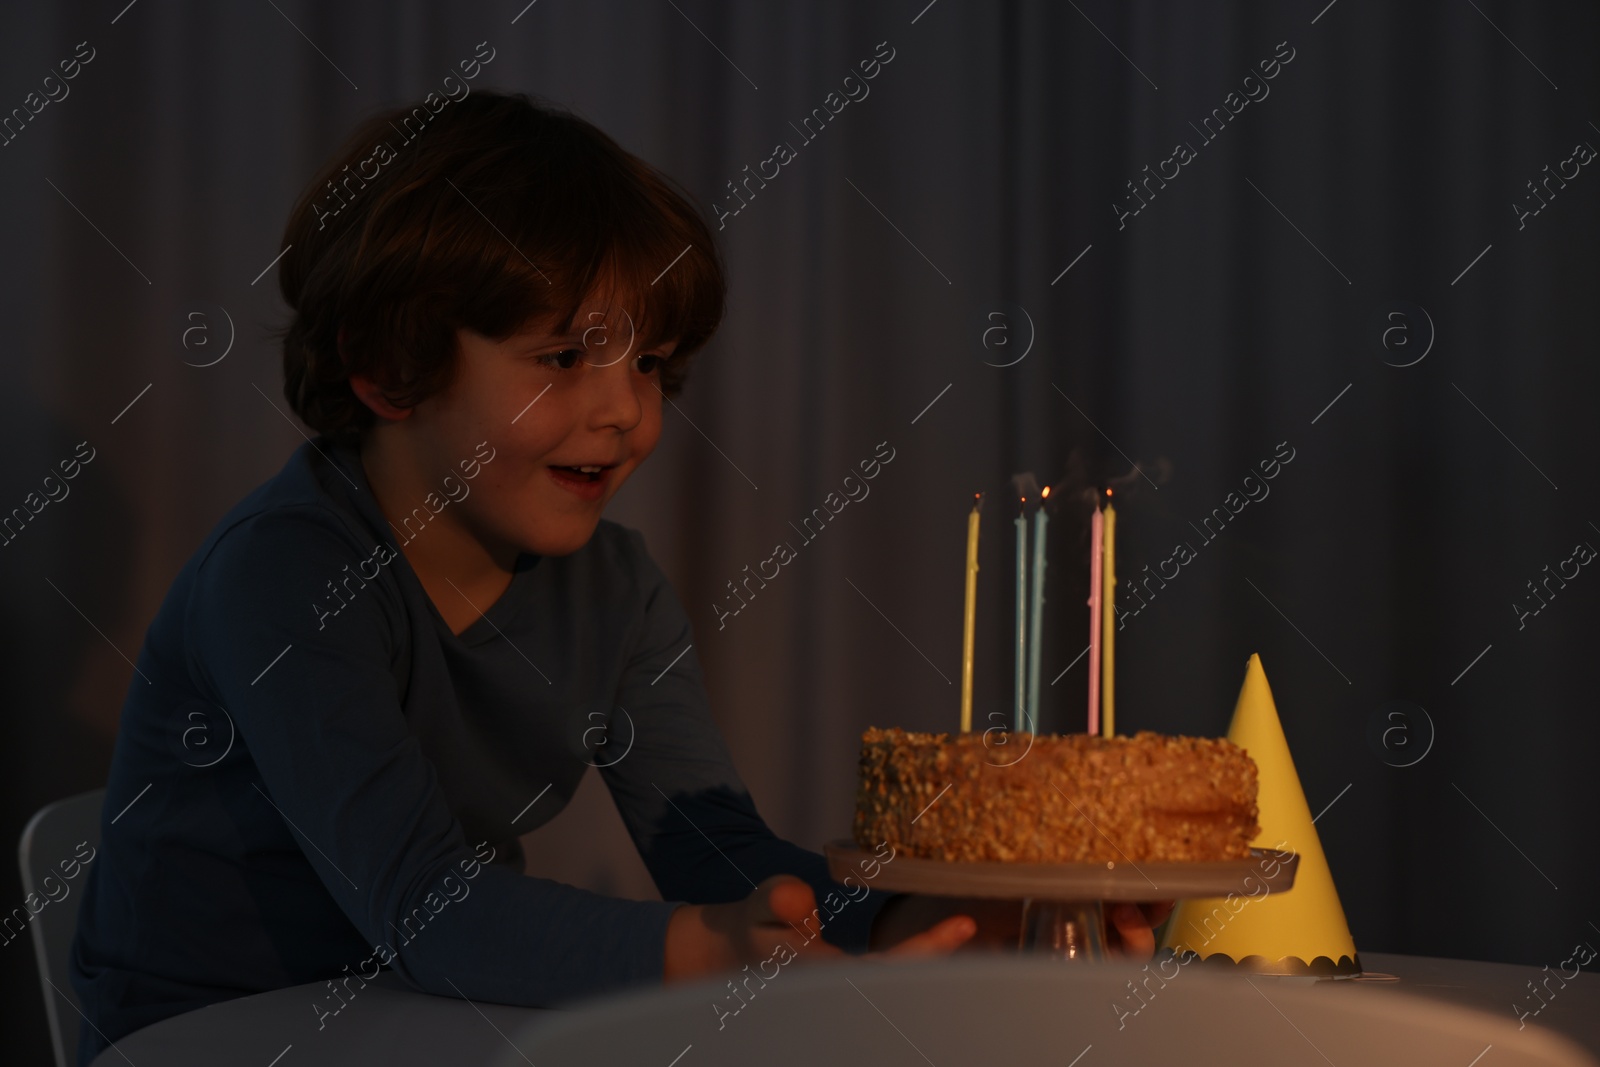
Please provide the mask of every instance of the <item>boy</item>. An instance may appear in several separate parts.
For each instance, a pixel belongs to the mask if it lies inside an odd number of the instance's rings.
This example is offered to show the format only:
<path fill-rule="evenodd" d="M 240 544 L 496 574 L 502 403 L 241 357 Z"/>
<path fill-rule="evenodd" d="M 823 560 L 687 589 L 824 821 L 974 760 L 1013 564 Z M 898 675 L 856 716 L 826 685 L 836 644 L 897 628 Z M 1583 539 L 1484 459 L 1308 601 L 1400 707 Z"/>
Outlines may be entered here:
<path fill-rule="evenodd" d="M 221 999 L 390 967 L 418 990 L 535 1006 L 642 983 L 693 977 L 767 959 L 786 941 L 809 958 L 894 944 L 897 953 L 947 952 L 975 932 L 973 919 L 902 897 L 878 921 L 887 895 L 834 884 L 821 857 L 776 838 L 758 815 L 711 718 L 685 612 L 636 532 L 600 519 L 602 507 L 657 444 L 663 406 L 721 320 L 725 283 L 708 227 L 668 181 L 587 123 L 516 96 L 479 92 L 432 113 L 421 104 L 366 121 L 299 199 L 287 226 L 278 277 L 293 318 L 283 337 L 286 398 L 317 436 L 223 518 L 179 574 L 148 631 L 123 710 L 102 820 L 103 841 L 83 901 L 70 975 L 84 1008 L 80 1064 L 132 1030 Z M 521 873 L 516 838 L 558 814 L 589 767 L 597 765 L 664 901 L 617 900 Z"/>

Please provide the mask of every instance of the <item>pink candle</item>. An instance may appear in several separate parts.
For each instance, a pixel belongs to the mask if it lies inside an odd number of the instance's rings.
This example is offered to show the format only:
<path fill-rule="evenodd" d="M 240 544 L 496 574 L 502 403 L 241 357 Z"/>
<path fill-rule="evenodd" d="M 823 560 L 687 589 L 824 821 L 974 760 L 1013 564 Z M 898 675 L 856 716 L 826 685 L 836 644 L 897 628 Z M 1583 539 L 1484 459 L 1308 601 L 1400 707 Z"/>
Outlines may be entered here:
<path fill-rule="evenodd" d="M 1090 630 L 1087 733 L 1092 736 L 1099 734 L 1101 631 L 1101 595 L 1104 537 L 1104 518 L 1097 499 L 1091 522 L 1090 594 L 1089 598 Z"/>

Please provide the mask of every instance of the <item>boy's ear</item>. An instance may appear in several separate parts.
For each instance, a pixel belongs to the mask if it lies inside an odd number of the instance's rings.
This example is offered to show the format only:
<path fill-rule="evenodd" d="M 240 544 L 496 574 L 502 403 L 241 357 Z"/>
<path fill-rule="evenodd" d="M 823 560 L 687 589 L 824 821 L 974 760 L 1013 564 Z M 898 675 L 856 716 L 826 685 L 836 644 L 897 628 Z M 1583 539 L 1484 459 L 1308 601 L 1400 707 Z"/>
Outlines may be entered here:
<path fill-rule="evenodd" d="M 373 380 L 367 375 L 356 374 L 350 376 L 349 381 L 353 391 L 361 402 L 381 418 L 393 421 L 399 421 L 409 416 L 413 409 L 397 407 L 391 403 Z"/>
<path fill-rule="evenodd" d="M 352 374 L 349 379 L 353 391 L 360 401 L 381 418 L 396 421 L 403 419 L 410 415 L 411 409 L 397 407 L 391 403 L 370 376 L 361 374 Z M 341 325 L 336 333 L 336 342 L 341 358 L 348 364 L 348 357 L 344 350 L 346 334 L 345 327 Z"/>

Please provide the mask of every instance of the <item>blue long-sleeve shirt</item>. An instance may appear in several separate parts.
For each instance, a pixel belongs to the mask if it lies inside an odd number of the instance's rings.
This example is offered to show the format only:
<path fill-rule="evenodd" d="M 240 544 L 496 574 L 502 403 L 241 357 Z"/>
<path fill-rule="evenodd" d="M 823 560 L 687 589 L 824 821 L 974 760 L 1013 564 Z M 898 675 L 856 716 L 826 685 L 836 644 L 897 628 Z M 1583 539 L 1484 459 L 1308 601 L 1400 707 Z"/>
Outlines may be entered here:
<path fill-rule="evenodd" d="M 521 556 L 507 591 L 459 636 L 450 631 L 397 546 L 419 536 L 450 499 L 432 495 L 397 530 L 377 506 L 356 451 L 320 437 L 298 448 L 280 472 L 231 509 L 180 572 L 146 635 L 122 713 L 102 820 L 102 841 L 84 893 L 70 976 L 85 1009 L 79 1063 L 133 1030 L 218 1000 L 390 966 L 418 990 L 536 1007 L 661 979 L 667 919 L 677 904 L 738 900 L 772 873 L 795 873 L 816 888 L 828 942 L 860 952 L 886 894 L 849 892 L 829 878 L 823 857 L 776 838 L 758 814 L 711 717 L 688 618 L 638 532 L 604 520 L 585 547 L 566 557 Z M 664 901 L 619 900 L 521 873 L 515 838 L 556 816 L 596 765 Z M 467 461 L 451 493 L 471 492 Z"/>

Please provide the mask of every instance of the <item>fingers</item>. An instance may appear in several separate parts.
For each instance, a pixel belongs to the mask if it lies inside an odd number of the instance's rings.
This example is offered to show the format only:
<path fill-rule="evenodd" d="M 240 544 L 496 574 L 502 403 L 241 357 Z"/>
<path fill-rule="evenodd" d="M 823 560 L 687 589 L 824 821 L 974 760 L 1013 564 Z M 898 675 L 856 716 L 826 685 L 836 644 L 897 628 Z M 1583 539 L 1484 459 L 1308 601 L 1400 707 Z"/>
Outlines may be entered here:
<path fill-rule="evenodd" d="M 883 953 L 876 954 L 900 958 L 913 957 L 928 957 L 948 954 L 970 939 L 977 932 L 977 923 L 972 917 L 965 915 L 956 915 L 939 922 L 927 930 L 908 937 Z"/>
<path fill-rule="evenodd" d="M 776 923 L 791 926 L 810 916 L 816 905 L 814 892 L 807 882 L 790 875 L 775 875 L 762 882 L 748 899 L 751 907 L 750 922 L 755 923 Z"/>
<path fill-rule="evenodd" d="M 1123 953 L 1134 958 L 1148 959 L 1154 955 L 1155 945 L 1153 930 L 1140 908 L 1132 904 L 1120 903 L 1111 908 L 1109 917 L 1121 939 Z"/>
<path fill-rule="evenodd" d="M 749 935 L 753 952 L 763 957 L 778 952 L 780 946 L 785 946 L 801 960 L 807 962 L 844 955 L 843 950 L 822 940 L 816 914 L 815 893 L 809 884 L 792 875 L 775 875 L 763 881 L 747 900 L 749 905 Z"/>

